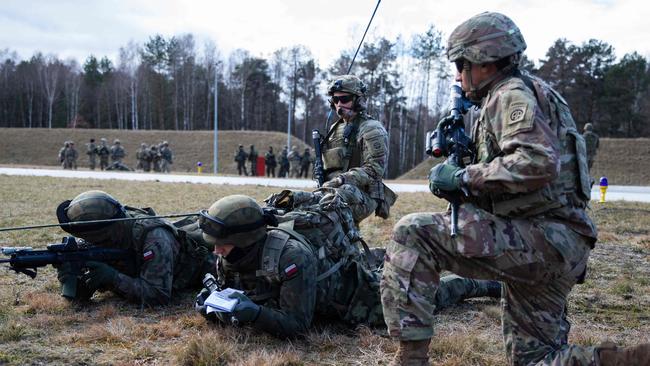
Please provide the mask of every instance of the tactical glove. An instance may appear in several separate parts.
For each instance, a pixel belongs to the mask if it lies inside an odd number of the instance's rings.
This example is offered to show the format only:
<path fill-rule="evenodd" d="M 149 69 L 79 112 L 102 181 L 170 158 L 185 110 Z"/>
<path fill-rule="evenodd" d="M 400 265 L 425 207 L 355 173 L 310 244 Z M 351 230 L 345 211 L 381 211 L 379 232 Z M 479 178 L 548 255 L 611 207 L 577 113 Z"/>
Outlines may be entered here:
<path fill-rule="evenodd" d="M 82 276 L 84 281 L 86 285 L 89 289 L 96 289 L 113 285 L 114 282 L 119 273 L 119 272 L 109 265 L 101 262 L 90 261 L 85 264 L 88 269 L 87 273 Z"/>
<path fill-rule="evenodd" d="M 259 315 L 261 308 L 259 305 L 255 304 L 252 300 L 242 293 L 236 292 L 230 294 L 228 298 L 235 298 L 240 299 L 238 303 L 230 314 L 241 323 L 251 323 L 255 321 Z"/>
<path fill-rule="evenodd" d="M 206 320 L 214 322 L 218 319 L 217 318 L 215 312 L 207 314 L 207 305 L 204 304 L 205 300 L 209 297 L 211 293 L 208 289 L 204 288 L 196 297 L 195 302 L 195 310 L 201 314 Z"/>
<path fill-rule="evenodd" d="M 444 163 L 440 163 L 432 168 L 429 175 L 429 187 L 431 192 L 435 195 L 439 195 L 442 193 L 450 193 L 461 190 L 462 186 L 462 176 L 466 170 Z"/>
<path fill-rule="evenodd" d="M 340 176 L 328 181 L 323 184 L 323 187 L 330 188 L 337 188 L 343 185 L 345 182 L 344 178 L 341 176 Z"/>

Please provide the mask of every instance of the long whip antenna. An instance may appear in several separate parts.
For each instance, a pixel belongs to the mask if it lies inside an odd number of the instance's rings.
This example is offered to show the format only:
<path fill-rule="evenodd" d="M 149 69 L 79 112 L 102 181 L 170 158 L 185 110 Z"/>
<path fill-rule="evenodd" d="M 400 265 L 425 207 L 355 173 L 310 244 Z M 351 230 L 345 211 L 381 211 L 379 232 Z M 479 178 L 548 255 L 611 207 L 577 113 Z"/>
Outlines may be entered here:
<path fill-rule="evenodd" d="M 198 216 L 200 213 L 193 212 L 191 213 L 174 214 L 164 215 L 151 216 L 131 217 L 123 218 L 107 219 L 97 220 L 77 221 L 64 223 L 50 224 L 36 225 L 16 227 L 10 227 L 0 228 L 0 232 L 22 230 L 38 229 L 43 228 L 54 227 L 58 227 L 77 226 L 86 224 L 105 223 L 127 221 L 141 220 L 145 219 L 162 218 L 172 218 L 179 217 Z"/>

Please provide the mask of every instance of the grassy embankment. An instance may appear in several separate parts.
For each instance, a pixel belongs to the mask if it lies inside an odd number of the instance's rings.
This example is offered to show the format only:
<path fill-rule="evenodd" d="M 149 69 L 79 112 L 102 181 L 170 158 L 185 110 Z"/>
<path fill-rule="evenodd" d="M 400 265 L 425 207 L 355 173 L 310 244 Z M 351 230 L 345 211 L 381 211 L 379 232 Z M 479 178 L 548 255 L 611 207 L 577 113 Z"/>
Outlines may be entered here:
<path fill-rule="evenodd" d="M 20 365 L 29 364 L 65 365 L 74 364 L 122 364 L 133 365 L 156 364 L 217 365 L 386 364 L 396 350 L 396 343 L 385 337 L 382 331 L 365 328 L 349 329 L 337 324 L 318 324 L 306 338 L 289 342 L 275 339 L 248 328 L 233 329 L 210 325 L 192 309 L 193 292 L 181 294 L 172 305 L 144 311 L 109 294 L 100 294 L 88 307 L 75 307 L 59 297 L 55 269 L 45 268 L 33 279 L 0 269 L 0 364 Z M 600 229 L 600 241 L 592 254 L 586 283 L 576 287 L 570 297 L 569 311 L 572 324 L 571 342 L 590 346 L 606 339 L 629 345 L 650 340 L 650 204 L 610 202 L 594 206 L 591 212 Z M 208 206 L 218 198 L 235 193 L 248 194 L 259 200 L 274 192 L 273 188 L 254 186 L 221 186 L 148 182 L 134 182 L 0 176 L 0 227 L 55 221 L 54 211 L 58 203 L 88 189 L 100 189 L 111 193 L 123 202 L 136 206 L 151 206 L 161 213 L 194 211 Z M 492 299 L 474 299 L 442 312 L 437 316 L 436 337 L 431 347 L 432 360 L 438 365 L 504 365 L 505 361 L 500 332 L 500 304 Z M 371 218 L 361 225 L 367 242 L 382 247 L 388 240 L 391 228 L 397 219 L 410 212 L 443 209 L 445 203 L 429 194 L 400 194 L 389 221 Z M 0 246 L 29 245 L 41 248 L 47 243 L 57 242 L 65 233 L 59 229 L 0 233 Z"/>

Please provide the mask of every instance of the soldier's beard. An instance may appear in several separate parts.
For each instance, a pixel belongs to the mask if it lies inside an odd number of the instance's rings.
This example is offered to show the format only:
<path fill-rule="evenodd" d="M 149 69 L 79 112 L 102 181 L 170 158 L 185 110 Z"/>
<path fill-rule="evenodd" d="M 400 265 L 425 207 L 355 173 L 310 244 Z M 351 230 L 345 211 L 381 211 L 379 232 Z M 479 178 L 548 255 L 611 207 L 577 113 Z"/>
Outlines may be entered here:
<path fill-rule="evenodd" d="M 353 118 L 355 114 L 355 111 L 351 109 L 343 107 L 339 107 L 336 112 L 337 112 L 337 115 L 347 121 Z"/>

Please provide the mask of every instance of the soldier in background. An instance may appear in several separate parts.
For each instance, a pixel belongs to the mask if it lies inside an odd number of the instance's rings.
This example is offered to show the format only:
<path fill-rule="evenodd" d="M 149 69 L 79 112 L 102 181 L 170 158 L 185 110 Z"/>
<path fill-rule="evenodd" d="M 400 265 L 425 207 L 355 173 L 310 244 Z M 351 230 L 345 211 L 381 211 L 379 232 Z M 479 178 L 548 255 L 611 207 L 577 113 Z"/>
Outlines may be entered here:
<path fill-rule="evenodd" d="M 95 143 L 95 139 L 91 138 L 89 143 L 86 146 L 86 150 L 87 148 L 86 154 L 88 155 L 89 167 L 90 170 L 95 170 L 96 164 L 96 159 L 98 151 L 97 146 Z"/>
<path fill-rule="evenodd" d="M 97 155 L 99 156 L 100 160 L 100 168 L 101 170 L 105 170 L 108 166 L 109 162 L 110 150 L 107 144 L 107 139 L 105 138 L 101 138 L 100 141 L 100 145 L 97 150 Z"/>
<path fill-rule="evenodd" d="M 110 195 L 102 191 L 88 191 L 78 195 L 74 199 L 62 202 L 57 209 L 57 216 L 60 223 L 82 221 L 127 218 L 143 218 L 139 220 L 83 224 L 61 227 L 67 232 L 99 247 L 129 249 L 133 250 L 135 259 L 111 264 L 91 261 L 83 264 L 88 270 L 81 275 L 77 275 L 70 262 L 65 263 L 57 268 L 57 276 L 64 289 L 72 282 L 76 286 L 71 293 L 62 293 L 70 300 L 87 300 L 97 291 L 110 291 L 142 306 L 166 305 L 180 290 L 200 287 L 203 275 L 207 272 L 214 273 L 215 259 L 209 248 L 181 233 L 186 226 L 178 227 L 163 219 L 146 218 L 156 214 L 150 209 L 141 209 L 124 206 Z"/>
<path fill-rule="evenodd" d="M 238 149 L 235 153 L 234 157 L 234 161 L 237 163 L 237 167 L 238 173 L 241 177 L 241 175 L 248 176 L 245 163 L 246 163 L 247 158 L 247 154 L 244 150 L 244 149 L 243 145 L 238 145 Z"/>
<path fill-rule="evenodd" d="M 309 168 L 312 162 L 312 159 L 309 148 L 305 148 L 304 152 L 301 158 L 300 164 L 301 168 L 299 176 L 302 177 L 308 178 L 308 176 Z"/>
<path fill-rule="evenodd" d="M 247 158 L 250 163 L 251 172 L 251 176 L 257 176 L 257 165 L 258 153 L 255 148 L 254 145 L 250 145 L 250 149 Z"/>
<path fill-rule="evenodd" d="M 160 152 L 161 157 L 160 162 L 161 168 L 161 172 L 166 173 L 170 173 L 171 169 L 171 165 L 173 164 L 173 151 L 169 148 L 169 144 L 167 141 L 163 141 L 161 145 Z"/>
<path fill-rule="evenodd" d="M 110 150 L 111 158 L 112 162 L 105 170 L 114 170 L 129 171 L 133 170 L 123 163 L 123 160 L 127 154 L 119 139 L 115 139 L 113 145 Z"/>
<path fill-rule="evenodd" d="M 289 169 L 290 165 L 288 157 L 288 146 L 285 145 L 281 153 L 280 162 L 280 168 L 278 176 L 282 178 L 284 177 L 288 177 L 289 173 Z"/>
<path fill-rule="evenodd" d="M 288 159 L 290 164 L 290 177 L 295 178 L 299 178 L 300 176 L 300 172 L 301 156 L 299 152 L 298 147 L 294 145 L 291 151 L 288 155 Z"/>
<path fill-rule="evenodd" d="M 592 168 L 599 145 L 599 135 L 593 131 L 593 125 L 590 123 L 585 123 L 584 129 L 583 136 L 585 140 L 587 157 L 588 167 L 590 171 Z"/>
<path fill-rule="evenodd" d="M 356 75 L 342 75 L 336 77 L 330 82 L 327 91 L 331 108 L 335 110 L 339 118 L 332 125 L 321 143 L 324 170 L 323 187 L 334 188 L 342 187 L 342 194 L 346 203 L 353 207 L 355 221 L 359 222 L 372 214 L 385 219 L 389 216 L 390 209 L 398 196 L 383 183 L 388 156 L 388 135 L 382 123 L 366 113 L 366 86 Z M 318 178 L 318 172 L 314 172 L 314 177 Z"/>
<path fill-rule="evenodd" d="M 150 146 L 150 153 L 152 169 L 155 172 L 161 172 L 161 155 L 157 145 L 155 143 Z"/>
<path fill-rule="evenodd" d="M 275 171 L 277 164 L 276 157 L 273 151 L 273 147 L 269 145 L 269 148 L 265 155 L 266 177 L 275 177 Z"/>
<path fill-rule="evenodd" d="M 140 148 L 136 150 L 136 157 L 137 161 L 136 170 L 141 170 L 146 172 L 150 172 L 150 162 L 151 160 L 148 146 L 144 142 L 140 144 Z"/>
<path fill-rule="evenodd" d="M 68 141 L 68 146 L 65 151 L 64 156 L 65 160 L 64 164 L 64 168 L 69 169 L 77 169 L 77 163 L 78 153 L 74 146 L 74 142 L 72 141 Z"/>
<path fill-rule="evenodd" d="M 68 149 L 69 145 L 69 141 L 65 141 L 63 145 L 63 147 L 61 147 L 58 153 L 59 164 L 60 164 L 63 169 L 68 169 L 65 158 L 66 150 Z"/>

